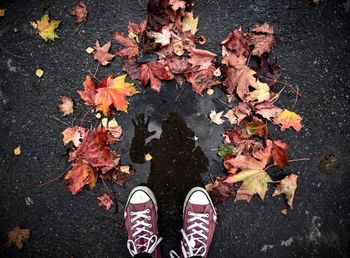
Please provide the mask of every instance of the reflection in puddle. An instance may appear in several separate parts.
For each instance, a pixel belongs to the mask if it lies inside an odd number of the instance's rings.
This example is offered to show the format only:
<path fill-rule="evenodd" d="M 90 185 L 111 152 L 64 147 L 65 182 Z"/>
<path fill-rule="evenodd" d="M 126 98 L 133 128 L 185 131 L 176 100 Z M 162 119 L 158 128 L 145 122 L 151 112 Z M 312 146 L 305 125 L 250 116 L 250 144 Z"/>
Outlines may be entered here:
<path fill-rule="evenodd" d="M 154 192 L 158 201 L 159 213 L 159 226 L 160 236 L 165 237 L 164 241 L 173 246 L 178 245 L 180 235 L 179 231 L 182 226 L 182 207 L 186 194 L 192 187 L 204 185 L 200 174 L 206 172 L 208 164 L 208 159 L 194 140 L 194 133 L 186 124 L 182 118 L 175 113 L 170 113 L 166 119 L 162 124 L 161 128 L 162 132 L 159 139 L 154 138 L 145 145 L 145 139 L 156 133 L 148 131 L 149 118 L 145 119 L 143 114 L 134 119 L 135 131 L 135 135 L 132 141 L 130 156 L 134 163 L 144 163 L 144 156 L 149 153 L 153 158 L 151 161 L 151 169 L 147 184 Z"/>

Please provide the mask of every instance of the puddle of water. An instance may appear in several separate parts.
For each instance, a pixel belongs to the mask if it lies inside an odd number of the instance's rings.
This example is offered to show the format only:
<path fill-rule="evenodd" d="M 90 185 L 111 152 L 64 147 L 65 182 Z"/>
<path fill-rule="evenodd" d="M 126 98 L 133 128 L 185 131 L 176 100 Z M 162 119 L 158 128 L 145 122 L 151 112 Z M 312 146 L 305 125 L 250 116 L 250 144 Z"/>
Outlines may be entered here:
<path fill-rule="evenodd" d="M 153 134 L 147 130 L 149 121 L 142 115 L 134 119 L 135 123 L 135 132 L 130 151 L 130 158 L 135 163 L 144 163 L 144 155 L 150 153 L 152 157 L 150 173 L 148 179 L 147 185 L 154 191 L 158 202 L 159 212 L 159 227 L 160 235 L 165 237 L 165 241 L 169 241 L 173 242 L 178 241 L 180 236 L 179 231 L 182 226 L 182 207 L 186 195 L 191 188 L 197 186 L 205 186 L 200 174 L 207 172 L 208 159 L 200 148 L 193 139 L 195 135 L 182 118 L 176 113 L 171 113 L 162 121 L 161 128 L 161 133 L 159 138 L 153 138 L 150 142 L 145 140 Z"/>

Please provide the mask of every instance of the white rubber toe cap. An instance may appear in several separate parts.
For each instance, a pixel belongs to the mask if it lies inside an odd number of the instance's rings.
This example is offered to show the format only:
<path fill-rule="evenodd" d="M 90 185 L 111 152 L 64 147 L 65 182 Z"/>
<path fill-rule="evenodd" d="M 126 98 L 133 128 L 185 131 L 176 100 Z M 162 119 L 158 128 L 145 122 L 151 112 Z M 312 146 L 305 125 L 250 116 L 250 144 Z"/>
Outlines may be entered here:
<path fill-rule="evenodd" d="M 209 201 L 207 195 L 201 191 L 195 191 L 191 196 L 189 200 L 190 203 L 192 204 L 201 205 L 205 205 L 209 204 Z"/>
<path fill-rule="evenodd" d="M 143 191 L 141 190 L 134 192 L 130 200 L 130 203 L 133 204 L 140 204 L 148 202 L 150 199 L 150 197 Z"/>

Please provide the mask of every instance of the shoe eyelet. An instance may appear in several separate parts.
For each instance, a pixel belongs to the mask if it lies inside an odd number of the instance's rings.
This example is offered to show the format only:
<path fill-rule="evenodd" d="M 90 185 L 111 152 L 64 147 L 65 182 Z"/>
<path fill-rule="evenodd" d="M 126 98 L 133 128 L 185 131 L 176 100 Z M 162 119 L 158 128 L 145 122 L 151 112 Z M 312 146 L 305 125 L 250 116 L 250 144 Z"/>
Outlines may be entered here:
<path fill-rule="evenodd" d="M 189 210 L 188 213 L 188 215 L 191 215 L 192 214 Z"/>
<path fill-rule="evenodd" d="M 147 219 L 150 220 L 151 220 L 151 216 L 147 216 Z"/>
<path fill-rule="evenodd" d="M 207 216 L 205 217 L 209 217 L 209 214 L 208 213 L 204 214 Z"/>
<path fill-rule="evenodd" d="M 149 228 L 152 228 L 152 224 L 151 225 L 150 223 Z"/>
<path fill-rule="evenodd" d="M 150 213 L 150 209 L 148 209 L 147 208 L 146 213 Z"/>
<path fill-rule="evenodd" d="M 187 223 L 191 222 L 189 221 L 191 220 L 187 219 Z"/>
<path fill-rule="evenodd" d="M 134 211 L 133 213 L 131 210 L 130 215 L 134 215 Z"/>

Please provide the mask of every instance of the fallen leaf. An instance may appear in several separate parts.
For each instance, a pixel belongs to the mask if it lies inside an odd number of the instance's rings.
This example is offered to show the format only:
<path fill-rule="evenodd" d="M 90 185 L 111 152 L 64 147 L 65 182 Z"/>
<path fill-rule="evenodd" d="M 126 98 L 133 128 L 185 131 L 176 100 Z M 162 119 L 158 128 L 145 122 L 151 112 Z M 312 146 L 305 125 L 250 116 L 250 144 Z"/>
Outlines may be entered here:
<path fill-rule="evenodd" d="M 141 79 L 140 78 L 140 70 L 141 64 L 136 61 L 136 58 L 130 58 L 132 59 L 127 59 L 124 63 L 122 68 L 130 77 L 133 81 Z"/>
<path fill-rule="evenodd" d="M 13 245 L 15 245 L 17 249 L 22 249 L 25 243 L 29 240 L 30 236 L 30 230 L 25 228 L 21 228 L 20 226 L 17 226 L 8 232 L 8 238 L 5 244 L 5 248 L 6 246 L 7 248 Z"/>
<path fill-rule="evenodd" d="M 280 211 L 282 213 L 280 214 L 287 215 L 288 211 L 288 209 L 283 209 Z"/>
<path fill-rule="evenodd" d="M 112 204 L 113 204 L 113 202 L 110 198 L 108 194 L 104 193 L 106 194 L 101 195 L 103 196 L 97 197 L 97 198 L 99 202 L 98 205 L 99 207 L 104 206 L 105 206 L 106 210 L 109 210 L 110 209 Z"/>
<path fill-rule="evenodd" d="M 5 15 L 6 9 L 0 9 L 0 17 L 4 17 Z"/>
<path fill-rule="evenodd" d="M 75 16 L 75 22 L 78 23 L 85 22 L 87 18 L 88 13 L 87 6 L 81 1 L 77 3 L 75 3 L 74 9 L 75 10 L 71 11 L 71 15 Z"/>
<path fill-rule="evenodd" d="M 32 22 L 32 24 L 39 32 L 40 37 L 45 41 L 51 40 L 53 41 L 57 38 L 59 38 L 55 31 L 58 27 L 60 23 L 61 22 L 57 20 L 53 20 L 49 21 L 49 19 L 50 19 L 48 14 L 44 14 L 40 19 L 35 22 Z"/>
<path fill-rule="evenodd" d="M 109 50 L 111 46 L 111 42 L 106 43 L 106 44 L 101 47 L 99 42 L 100 41 L 96 40 L 95 47 L 93 54 L 95 60 L 98 60 L 101 65 L 105 66 L 110 63 L 110 62 L 115 56 L 114 54 L 110 54 L 109 51 Z"/>
<path fill-rule="evenodd" d="M 78 91 L 78 93 L 83 100 L 84 100 L 85 104 L 90 105 L 94 105 L 95 101 L 95 97 L 97 92 L 97 86 L 94 82 L 89 75 L 87 75 L 85 80 L 83 83 L 84 90 Z"/>
<path fill-rule="evenodd" d="M 97 178 L 98 176 L 96 170 L 91 167 L 90 165 L 83 163 L 74 163 L 72 169 L 65 175 L 64 179 L 67 185 L 67 189 L 74 195 L 81 191 L 84 186 L 88 184 L 92 190 L 96 184 Z"/>
<path fill-rule="evenodd" d="M 224 158 L 228 157 L 232 156 L 233 152 L 233 151 L 235 147 L 233 144 L 227 144 L 225 145 L 221 145 L 219 148 L 218 154 L 222 159 L 226 159 Z"/>
<path fill-rule="evenodd" d="M 288 164 L 288 158 L 286 153 L 287 145 L 287 144 L 280 141 L 273 141 L 272 156 L 272 157 L 274 161 L 274 165 L 275 165 L 280 169 L 284 168 L 284 166 Z"/>
<path fill-rule="evenodd" d="M 271 52 L 271 51 L 275 45 L 275 37 L 273 34 L 273 27 L 266 23 L 263 23 L 265 24 L 255 26 L 247 36 L 247 39 L 249 46 L 254 46 L 253 50 L 252 51 L 252 55 L 256 55 L 260 57 L 265 53 Z"/>
<path fill-rule="evenodd" d="M 189 59 L 189 63 L 192 64 L 193 67 L 198 67 L 198 70 L 202 70 L 207 69 L 211 66 L 212 66 L 212 61 L 215 59 L 216 55 L 216 54 L 210 52 L 205 50 L 200 49 L 190 48 L 189 51 L 190 58 Z"/>
<path fill-rule="evenodd" d="M 293 201 L 295 193 L 297 186 L 297 180 L 298 176 L 294 174 L 290 174 L 290 175 L 285 177 L 284 179 L 280 181 L 272 196 L 276 196 L 282 194 L 284 192 L 287 203 L 291 209 L 292 207 L 293 209 Z"/>
<path fill-rule="evenodd" d="M 162 28 L 161 32 L 157 32 L 153 31 L 148 32 L 148 36 L 154 39 L 154 42 L 158 44 L 161 44 L 162 47 L 167 45 L 170 44 L 170 39 L 172 34 L 171 31 L 172 28 L 168 26 L 166 26 Z"/>
<path fill-rule="evenodd" d="M 37 77 L 41 78 L 43 76 L 44 72 L 42 69 L 38 68 L 35 73 Z"/>
<path fill-rule="evenodd" d="M 64 145 L 66 145 L 70 142 L 73 142 L 74 146 L 77 147 L 78 147 L 84 138 L 85 134 L 85 128 L 78 126 L 72 126 L 74 127 L 69 127 L 67 128 L 62 132 L 63 136 L 63 141 Z"/>
<path fill-rule="evenodd" d="M 213 123 L 218 124 L 216 125 L 220 125 L 224 123 L 224 120 L 221 118 L 223 114 L 223 111 L 218 113 L 217 114 L 215 110 L 212 110 L 209 115 L 209 117 Z"/>
<path fill-rule="evenodd" d="M 118 169 L 118 167 L 109 171 L 108 173 L 99 176 L 105 179 L 111 180 L 120 186 L 122 186 L 123 187 L 127 181 L 128 181 L 133 177 L 135 173 L 130 166 L 120 166 Z"/>
<path fill-rule="evenodd" d="M 238 124 L 247 117 L 250 117 L 252 114 L 252 107 L 248 103 L 240 102 L 239 101 L 238 105 L 233 108 L 233 109 L 228 111 L 225 116 L 228 118 L 231 124 Z M 231 116 L 234 115 L 234 117 Z M 235 117 L 236 119 L 233 118 Z M 232 122 L 234 123 L 231 123 Z"/>
<path fill-rule="evenodd" d="M 230 124 L 236 124 L 238 123 L 238 119 L 233 110 L 230 110 L 223 116 L 229 120 Z"/>
<path fill-rule="evenodd" d="M 258 136 L 264 139 L 267 135 L 267 124 L 262 121 L 259 119 L 253 118 L 253 120 L 251 121 L 245 121 L 244 123 L 246 131 L 249 136 L 254 135 Z"/>
<path fill-rule="evenodd" d="M 62 104 L 57 105 L 58 111 L 63 113 L 63 116 L 66 116 L 73 113 L 73 106 L 74 106 L 72 98 L 67 96 L 61 96 L 61 100 Z"/>
<path fill-rule="evenodd" d="M 253 175 L 243 180 L 243 182 L 239 189 L 238 189 L 235 200 L 237 201 L 240 200 L 246 201 L 249 203 L 254 195 L 258 194 L 262 201 L 263 200 L 268 190 L 268 183 L 273 182 L 273 181 L 268 174 L 264 171 L 260 171 L 260 172 Z"/>
<path fill-rule="evenodd" d="M 222 54 L 222 56 L 231 55 L 233 54 L 237 56 L 242 56 L 247 57 L 249 54 L 249 46 L 244 34 L 239 30 L 232 30 L 228 35 L 221 43 L 223 47 Z"/>
<path fill-rule="evenodd" d="M 268 84 L 260 82 L 261 81 L 257 80 L 256 84 L 251 85 L 251 86 L 256 89 L 252 91 L 247 94 L 244 100 L 247 100 L 253 102 L 258 103 L 269 100 L 270 98 L 270 88 L 268 85 Z"/>
<path fill-rule="evenodd" d="M 170 0 L 169 3 L 170 6 L 172 6 L 172 8 L 175 12 L 179 9 L 185 10 L 186 6 L 186 1 L 184 0 Z"/>
<path fill-rule="evenodd" d="M 235 157 L 230 159 L 226 159 L 224 162 L 224 166 L 228 171 L 228 172 L 235 175 L 238 169 L 245 170 L 262 170 L 265 168 L 266 164 L 264 161 L 260 161 L 251 156 L 239 155 Z M 230 183 L 231 178 L 229 176 L 226 182 Z"/>
<path fill-rule="evenodd" d="M 255 72 L 256 70 L 257 77 L 261 82 L 266 83 L 271 87 L 276 85 L 279 81 L 281 77 L 281 74 L 279 66 L 278 66 L 276 61 L 272 58 L 266 58 L 264 55 L 260 60 L 258 67 L 254 68 Z"/>
<path fill-rule="evenodd" d="M 214 66 L 210 66 L 209 68 L 203 70 L 197 71 L 191 71 L 186 73 L 186 78 L 187 80 L 191 85 L 194 91 L 195 91 L 199 94 L 202 95 L 203 91 L 207 89 L 211 88 L 217 85 L 222 84 L 220 83 L 222 82 L 213 80 L 213 72 L 214 72 L 216 68 Z"/>
<path fill-rule="evenodd" d="M 21 154 L 21 147 L 19 146 L 14 149 L 14 153 L 17 157 L 18 156 Z"/>
<path fill-rule="evenodd" d="M 124 173 L 130 174 L 130 166 L 128 165 L 123 165 L 125 166 L 120 166 L 120 170 L 123 174 Z"/>
<path fill-rule="evenodd" d="M 302 119 L 302 117 L 295 113 L 295 112 L 284 109 L 273 121 L 274 124 L 282 126 L 281 127 L 281 131 L 283 131 L 288 128 L 293 127 L 296 131 L 300 131 L 302 128 L 303 127 L 301 123 Z"/>
<path fill-rule="evenodd" d="M 108 132 L 108 136 L 107 143 L 110 144 L 114 144 L 119 141 L 123 131 L 121 126 L 119 126 L 119 125 L 115 119 L 114 117 L 113 119 L 109 121 L 106 129 Z"/>
<path fill-rule="evenodd" d="M 228 199 L 231 198 L 235 197 L 235 192 L 232 186 L 232 184 L 229 184 L 224 182 L 225 178 L 225 176 L 219 176 L 221 177 L 216 177 L 215 182 L 211 184 L 206 185 L 205 187 L 215 205 L 221 204 Z"/>
<path fill-rule="evenodd" d="M 217 68 L 213 73 L 214 76 L 216 77 L 220 77 L 221 76 L 221 72 L 220 68 Z"/>
<path fill-rule="evenodd" d="M 131 33 L 135 35 L 139 35 L 139 34 L 143 33 L 146 28 L 147 24 L 147 21 L 145 20 L 143 21 L 142 21 L 139 25 L 135 23 L 129 21 L 128 26 L 128 31 L 129 35 Z"/>
<path fill-rule="evenodd" d="M 114 106 L 118 111 L 127 112 L 128 102 L 126 97 L 131 96 L 138 93 L 137 89 L 133 85 L 132 83 L 125 82 L 126 74 L 125 75 L 121 75 L 115 78 L 111 75 L 107 76 L 104 80 L 101 81 L 94 101 L 97 111 L 102 111 L 105 116 L 108 116 L 110 112 L 110 108 Z M 102 81 L 104 83 L 101 85 Z"/>
<path fill-rule="evenodd" d="M 145 160 L 148 161 L 149 161 L 153 159 L 152 155 L 149 153 L 145 155 Z"/>
<path fill-rule="evenodd" d="M 198 17 L 194 18 L 192 12 L 186 12 L 184 17 L 182 21 L 182 30 L 185 31 L 192 31 L 190 32 L 194 35 L 197 31 L 198 21 Z"/>
<path fill-rule="evenodd" d="M 87 47 L 85 51 L 89 54 L 93 53 L 95 49 L 91 47 Z"/>
<path fill-rule="evenodd" d="M 208 88 L 207 93 L 209 96 L 213 95 L 215 91 L 213 89 L 209 89 Z"/>
<path fill-rule="evenodd" d="M 174 75 L 170 72 L 168 67 L 165 67 L 166 63 L 161 61 L 156 61 L 152 62 L 149 62 L 151 63 L 141 65 L 140 74 L 141 85 L 146 86 L 149 81 L 150 83 L 150 87 L 155 90 L 155 91 L 160 92 L 161 86 L 161 80 L 170 80 L 174 78 Z"/>
<path fill-rule="evenodd" d="M 119 32 L 113 32 L 112 35 L 113 38 L 116 42 L 117 43 L 125 47 L 121 49 L 114 53 L 117 55 L 122 57 L 126 57 L 131 58 L 138 55 L 139 53 L 138 45 L 137 44 L 134 40 L 129 38 L 129 37 L 124 36 L 124 34 Z"/>
<path fill-rule="evenodd" d="M 264 102 L 258 103 L 255 105 L 256 113 L 257 114 L 261 115 L 262 117 L 266 119 L 271 120 L 271 118 L 274 118 L 279 115 L 282 111 L 283 110 L 279 108 L 274 106 L 270 101 L 266 101 Z"/>
<path fill-rule="evenodd" d="M 98 119 L 101 119 L 102 116 L 101 113 L 98 113 L 94 116 Z"/>

